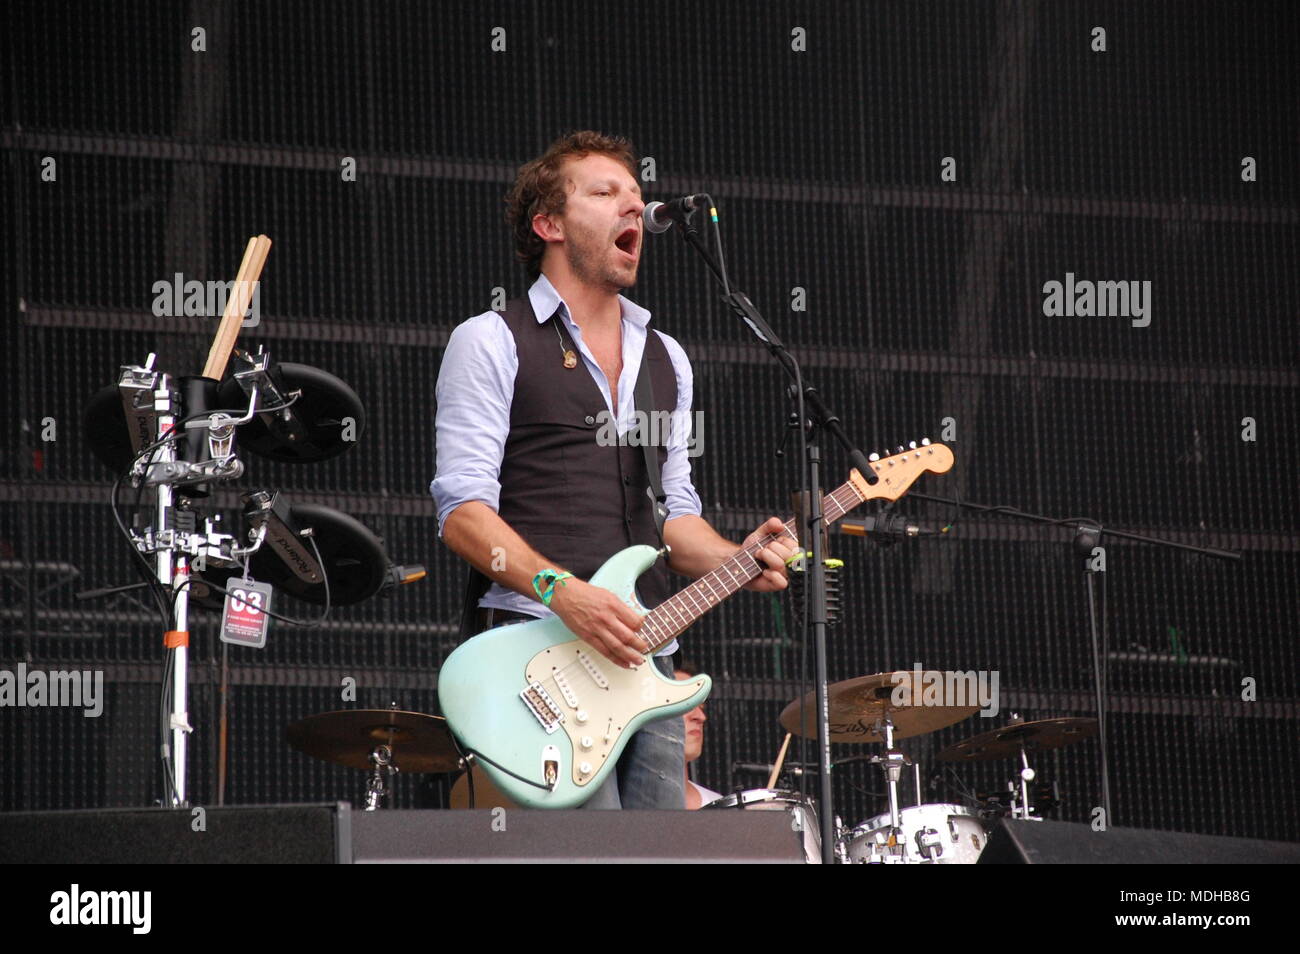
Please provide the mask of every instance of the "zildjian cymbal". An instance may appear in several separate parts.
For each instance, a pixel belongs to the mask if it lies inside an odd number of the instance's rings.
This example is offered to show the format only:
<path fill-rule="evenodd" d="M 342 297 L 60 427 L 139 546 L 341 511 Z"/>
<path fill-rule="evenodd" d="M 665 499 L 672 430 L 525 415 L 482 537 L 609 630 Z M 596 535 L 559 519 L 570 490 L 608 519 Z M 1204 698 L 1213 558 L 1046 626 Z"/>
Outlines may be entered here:
<path fill-rule="evenodd" d="M 290 725 L 286 731 L 286 740 L 290 746 L 306 754 L 323 760 L 366 771 L 371 769 L 369 755 L 378 745 L 386 745 L 392 750 L 393 760 L 402 773 L 438 773 L 454 771 L 459 768 L 460 758 L 444 718 L 415 712 L 382 709 L 378 710 L 342 710 L 312 715 Z"/>
<path fill-rule="evenodd" d="M 957 706 L 926 704 L 924 686 L 913 686 L 916 671 L 900 671 L 875 674 L 837 682 L 828 687 L 830 738 L 832 742 L 885 742 L 883 723 L 885 713 L 889 714 L 894 725 L 893 738 L 899 739 L 928 733 L 958 722 L 979 711 L 979 706 Z M 803 699 L 802 726 L 800 722 L 800 700 L 794 700 L 781 712 L 780 723 L 788 732 L 811 738 L 818 737 L 815 693 L 809 693 Z M 948 673 L 937 673 L 945 678 L 945 684 L 952 685 Z"/>
<path fill-rule="evenodd" d="M 979 734 L 940 751 L 935 758 L 941 761 L 982 761 L 1017 757 L 1023 747 L 1027 753 L 1044 751 L 1062 747 L 1097 734 L 1097 719 L 1070 717 L 1016 723 Z"/>

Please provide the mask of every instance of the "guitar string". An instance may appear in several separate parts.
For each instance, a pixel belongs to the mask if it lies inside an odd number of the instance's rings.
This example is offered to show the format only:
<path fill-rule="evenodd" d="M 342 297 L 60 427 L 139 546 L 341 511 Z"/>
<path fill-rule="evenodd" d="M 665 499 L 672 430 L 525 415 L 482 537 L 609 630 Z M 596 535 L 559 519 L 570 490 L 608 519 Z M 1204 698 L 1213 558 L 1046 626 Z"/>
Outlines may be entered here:
<path fill-rule="evenodd" d="M 731 563 L 736 562 L 739 573 L 734 575 L 728 571 L 728 575 L 732 575 L 734 585 L 736 576 L 744 576 L 743 582 L 736 586 L 736 590 L 740 589 L 746 582 L 758 576 L 761 571 L 754 557 L 758 549 L 779 538 L 780 534 L 769 534 L 767 537 L 739 550 L 718 567 L 701 579 L 717 575 L 721 580 L 720 573 Z M 650 646 L 648 652 L 642 654 L 647 660 L 651 658 L 654 652 L 688 627 L 695 619 L 685 620 L 682 613 L 678 611 L 679 617 L 683 617 L 676 623 L 667 617 L 669 612 L 666 608 L 687 591 L 683 590 L 647 613 L 645 619 L 650 621 L 650 625 L 657 627 L 661 618 L 668 624 L 667 631 L 663 633 L 656 633 L 655 640 L 646 639 Z M 570 674 L 579 674 L 587 670 L 581 659 L 553 669 L 551 675 L 538 682 L 550 693 L 550 687 L 554 687 L 553 700 L 557 694 L 562 700 L 565 695 L 556 679 L 556 675 L 563 675 L 567 679 Z M 755 565 L 755 572 L 747 576 L 744 575 L 749 572 L 737 559 L 742 556 L 748 556 Z M 696 608 L 694 619 L 703 614 Z M 662 616 L 651 619 L 657 613 L 662 612 Z M 705 610 L 717 604 L 706 604 Z M 724 599 L 733 594 L 732 590 Z M 697 580 L 692 586 L 701 582 Z M 678 627 L 683 621 L 685 625 Z"/>
<path fill-rule="evenodd" d="M 684 631 L 700 616 L 729 597 L 763 572 L 763 568 L 756 558 L 757 551 L 780 538 L 784 534 L 773 533 L 740 549 L 715 569 L 646 613 L 647 620 L 663 611 L 662 616 L 651 620 L 651 625 L 658 626 L 660 617 L 668 624 L 667 632 L 657 634 L 647 653 L 642 654 L 647 660 L 659 648 Z M 669 607 L 675 602 L 697 601 L 694 595 L 682 596 L 703 583 L 713 589 L 706 581 L 715 576 L 720 582 L 723 569 L 731 577 L 734 588 L 713 604 L 703 597 L 703 607 L 696 605 L 685 607 L 685 614 L 678 607 Z M 551 675 L 537 682 L 555 699 L 557 695 L 568 702 L 555 676 L 562 675 L 567 679 L 570 674 L 578 674 L 586 671 L 586 665 L 579 659 L 562 667 L 553 668 Z M 839 512 L 830 517 L 828 508 L 826 522 L 835 522 L 851 509 L 844 500 L 839 499 L 846 491 L 854 497 L 858 496 L 850 484 L 845 484 L 826 496 Z M 783 524 L 784 531 L 791 532 L 794 521 L 793 517 Z M 753 565 L 752 571 L 739 560 L 746 556 Z M 679 618 L 677 623 L 668 618 L 670 612 L 676 612 Z M 734 563 L 738 574 L 733 574 L 727 565 Z M 723 590 L 727 589 L 726 583 L 722 583 Z"/>
<path fill-rule="evenodd" d="M 649 653 L 687 629 L 698 617 L 731 596 L 751 580 L 762 574 L 763 568 L 756 558 L 758 551 L 787 533 L 797 541 L 796 520 L 792 518 L 783 523 L 783 533 L 773 533 L 740 549 L 719 566 L 647 613 L 647 618 L 675 602 L 696 601 L 695 590 L 703 601 L 703 610 L 697 605 L 686 607 L 686 615 L 678 610 L 679 622 L 683 623 L 680 629 L 669 620 L 668 632 L 658 634 L 656 641 L 650 644 Z M 830 506 L 824 509 L 821 522 L 825 525 L 836 522 L 855 507 L 869 498 L 861 496 L 851 482 L 847 482 L 823 498 L 832 504 L 837 512 L 832 515 Z M 565 697 L 555 677 L 586 667 L 580 659 L 559 669 L 553 669 L 551 675 L 537 683 L 544 688 L 549 683 L 561 697 Z M 712 596 L 717 596 L 709 580 L 715 576 L 726 591 L 728 586 L 722 582 L 721 573 L 724 569 L 731 578 L 732 589 L 712 604 L 704 593 L 706 586 Z M 734 563 L 741 574 L 740 583 L 727 565 Z M 508 774 L 534 785 L 538 784 L 503 769 Z M 747 557 L 754 568 L 746 567 L 740 557 Z M 658 626 L 659 616 L 651 624 Z"/>
<path fill-rule="evenodd" d="M 763 572 L 765 567 L 756 560 L 757 551 L 780 538 L 781 534 L 772 533 L 740 550 L 717 568 L 677 593 L 646 615 L 651 616 L 662 609 L 665 617 L 674 612 L 685 625 L 680 627 L 670 619 L 666 620 L 669 624 L 669 631 L 661 636 L 651 647 L 651 652 L 678 635 L 691 625 L 696 618 L 719 604 Z M 850 505 L 839 497 L 847 490 L 854 498 L 858 496 L 848 484 L 827 495 L 837 512 L 832 515 L 830 507 L 826 512 L 826 522 L 835 522 L 860 501 L 856 500 Z M 735 587 L 719 598 L 710 581 L 714 577 L 720 580 L 724 569 Z M 784 523 L 784 530 L 794 537 L 793 518 Z M 753 565 L 753 570 L 738 559 L 744 555 Z M 740 574 L 733 574 L 727 565 L 734 562 Z M 724 592 L 728 588 L 723 581 Z M 737 576 L 741 578 L 737 585 Z"/>
<path fill-rule="evenodd" d="M 663 611 L 651 624 L 657 624 L 661 617 L 668 624 L 667 632 L 659 636 L 651 647 L 651 652 L 689 628 L 693 620 L 720 603 L 761 573 L 764 569 L 756 558 L 756 551 L 779 538 L 780 534 L 770 534 L 766 537 L 740 550 L 721 565 L 649 612 L 647 616 Z M 835 523 L 856 506 L 870 498 L 862 496 L 850 481 L 826 495 L 824 499 L 835 506 L 824 509 L 822 524 Z M 721 582 L 721 570 L 726 570 L 734 587 L 720 599 L 712 602 L 704 590 L 717 597 L 710 580 L 715 577 Z M 795 518 L 784 522 L 784 530 L 794 537 Z M 736 576 L 727 565 L 734 562 L 741 573 L 742 580 L 736 585 Z M 737 559 L 746 555 L 754 565 L 753 571 Z M 677 623 L 670 618 L 673 613 L 678 616 Z M 728 590 L 724 582 L 723 589 Z"/>

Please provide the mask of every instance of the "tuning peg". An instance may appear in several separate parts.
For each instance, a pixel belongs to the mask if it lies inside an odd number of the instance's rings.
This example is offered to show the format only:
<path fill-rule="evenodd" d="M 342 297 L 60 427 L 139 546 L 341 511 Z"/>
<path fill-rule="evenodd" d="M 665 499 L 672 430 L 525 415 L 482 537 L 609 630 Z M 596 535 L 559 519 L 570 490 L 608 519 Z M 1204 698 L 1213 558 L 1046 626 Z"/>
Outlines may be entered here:
<path fill-rule="evenodd" d="M 910 450 L 914 450 L 917 448 L 917 444 L 915 441 L 911 441 L 908 446 Z"/>
<path fill-rule="evenodd" d="M 874 452 L 868 456 L 868 461 L 875 462 L 880 460 L 880 456 L 879 453 L 874 453 Z"/>
<path fill-rule="evenodd" d="M 922 439 L 921 444 L 923 446 L 928 446 L 931 444 L 931 440 L 927 437 Z"/>
<path fill-rule="evenodd" d="M 895 452 L 897 454 L 901 454 L 905 451 L 902 445 L 897 445 Z"/>

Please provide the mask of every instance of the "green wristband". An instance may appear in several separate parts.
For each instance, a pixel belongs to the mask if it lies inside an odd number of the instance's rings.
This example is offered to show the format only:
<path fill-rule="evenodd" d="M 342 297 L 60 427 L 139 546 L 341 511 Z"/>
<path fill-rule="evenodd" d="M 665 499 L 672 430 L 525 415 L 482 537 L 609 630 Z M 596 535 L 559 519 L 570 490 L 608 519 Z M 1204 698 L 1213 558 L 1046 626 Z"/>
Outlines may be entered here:
<path fill-rule="evenodd" d="M 573 573 L 563 572 L 548 568 L 541 571 L 534 576 L 532 582 L 535 593 L 544 606 L 549 606 L 554 594 L 554 588 L 557 583 L 567 586 L 564 581 L 573 577 Z M 541 586 L 545 580 L 545 587 Z"/>

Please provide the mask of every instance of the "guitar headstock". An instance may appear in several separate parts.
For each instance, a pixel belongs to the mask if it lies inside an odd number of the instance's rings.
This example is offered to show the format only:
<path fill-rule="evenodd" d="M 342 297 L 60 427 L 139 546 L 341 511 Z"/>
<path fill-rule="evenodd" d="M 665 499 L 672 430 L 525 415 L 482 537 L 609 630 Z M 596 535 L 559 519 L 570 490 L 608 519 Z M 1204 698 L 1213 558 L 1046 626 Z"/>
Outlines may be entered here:
<path fill-rule="evenodd" d="M 923 439 L 919 445 L 913 441 L 908 448 L 882 458 L 877 454 L 870 455 L 869 462 L 879 480 L 873 485 L 868 483 L 857 469 L 851 470 L 849 482 L 863 501 L 878 498 L 896 500 L 904 494 L 915 480 L 925 473 L 945 473 L 952 467 L 954 460 L 952 451 L 944 444 L 931 443 L 928 439 Z"/>

